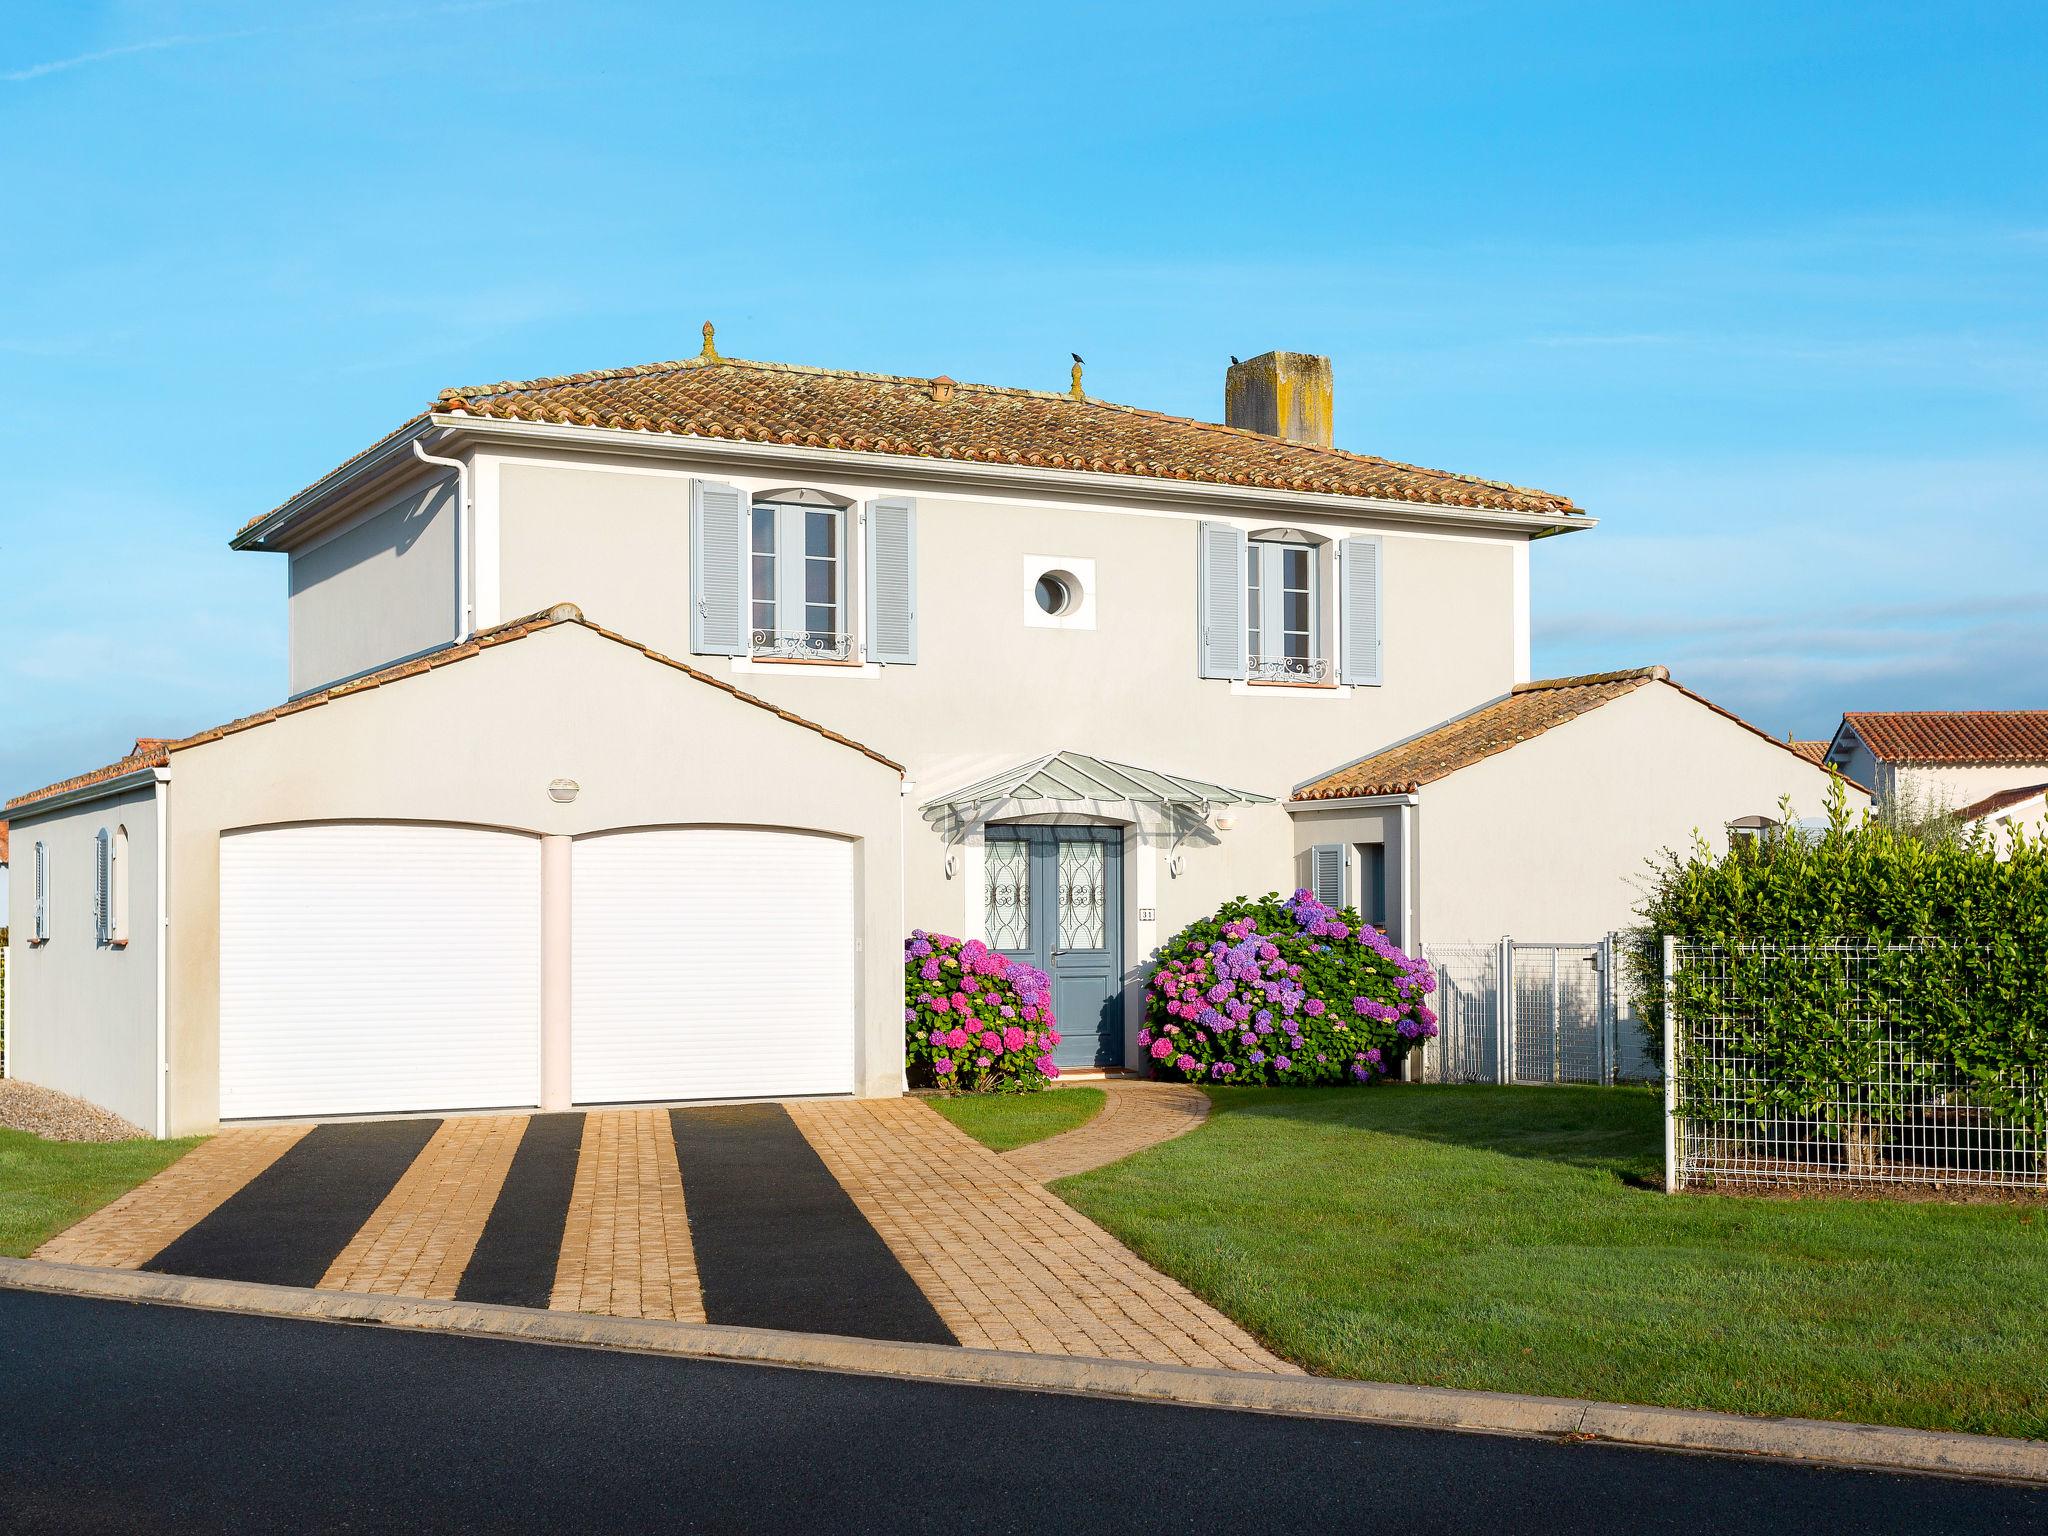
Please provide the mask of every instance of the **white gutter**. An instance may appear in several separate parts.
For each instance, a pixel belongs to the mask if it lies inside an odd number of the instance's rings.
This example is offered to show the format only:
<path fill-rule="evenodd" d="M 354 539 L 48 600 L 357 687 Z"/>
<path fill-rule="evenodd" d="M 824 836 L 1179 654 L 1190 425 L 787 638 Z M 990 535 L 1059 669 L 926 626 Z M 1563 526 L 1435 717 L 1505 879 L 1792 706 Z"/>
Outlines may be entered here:
<path fill-rule="evenodd" d="M 459 503 L 455 539 L 455 559 L 457 575 L 457 622 L 455 640 L 464 640 L 474 631 L 472 581 L 468 557 L 474 541 L 473 507 L 469 466 L 465 460 L 429 455 L 416 436 L 411 443 L 411 451 L 422 463 L 453 469 L 457 473 Z"/>
<path fill-rule="evenodd" d="M 1355 796 L 1308 800 L 1290 799 L 1284 803 L 1289 814 L 1296 814 L 1331 809 L 1405 807 L 1413 807 L 1419 804 L 1419 795 L 1413 792 L 1390 794 Z"/>
<path fill-rule="evenodd" d="M 155 1089 L 155 1134 L 160 1140 L 168 1135 L 168 1069 L 167 989 L 168 957 L 171 930 L 168 908 L 168 855 L 169 775 L 166 770 L 153 770 L 156 829 L 156 908 L 158 919 L 156 950 L 155 1007 L 156 1051 L 158 1058 Z"/>
<path fill-rule="evenodd" d="M 857 479 L 871 479 L 879 473 L 960 481 L 985 481 L 1006 489 L 1054 486 L 1106 500 L 1121 496 L 1150 501 L 1204 501 L 1263 514 L 1276 507 L 1315 507 L 1425 523 L 1454 523 L 1542 534 L 1596 527 L 1597 520 L 1582 514 L 1531 513 L 1414 502 L 1399 499 L 1282 490 L 1106 472 L 1061 469 L 919 455 L 887 454 L 636 430 L 515 421 L 457 413 L 437 413 L 429 418 L 433 427 L 480 436 L 647 456 L 671 457 L 685 455 L 834 469 Z"/>
<path fill-rule="evenodd" d="M 393 460 L 430 430 L 567 449 L 661 458 L 693 457 L 834 472 L 858 480 L 886 477 L 981 485 L 1006 495 L 1053 488 L 1108 502 L 1200 504 L 1262 518 L 1284 508 L 1372 518 L 1376 521 L 1511 532 L 1541 537 L 1596 527 L 1597 519 L 1581 514 L 1529 513 L 1413 502 L 1399 499 L 1279 490 L 1202 481 L 744 441 L 659 432 L 501 420 L 459 413 L 436 413 L 411 425 L 356 460 L 339 467 L 234 538 L 232 548 L 257 547 L 361 481 L 388 471 Z"/>

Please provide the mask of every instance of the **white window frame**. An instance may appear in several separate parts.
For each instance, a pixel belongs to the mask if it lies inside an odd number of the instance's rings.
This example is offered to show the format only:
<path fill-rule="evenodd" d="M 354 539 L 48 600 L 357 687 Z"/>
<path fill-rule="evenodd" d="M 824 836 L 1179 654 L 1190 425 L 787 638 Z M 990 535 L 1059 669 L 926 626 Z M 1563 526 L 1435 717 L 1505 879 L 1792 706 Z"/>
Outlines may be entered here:
<path fill-rule="evenodd" d="M 129 863 L 129 837 L 125 824 L 116 824 L 109 846 L 107 935 L 105 941 L 110 948 L 126 948 L 130 938 Z"/>
<path fill-rule="evenodd" d="M 1331 647 L 1326 632 L 1326 543 L 1283 530 L 1267 530 L 1249 535 L 1246 542 L 1245 606 L 1247 682 L 1255 686 L 1321 686 L 1332 682 Z M 1267 600 L 1272 593 L 1284 594 L 1286 561 L 1289 553 L 1299 553 L 1307 576 L 1307 655 L 1298 658 L 1285 655 L 1285 636 L 1291 632 L 1283 629 L 1283 604 Z M 1261 673 L 1262 660 L 1272 669 Z"/>
<path fill-rule="evenodd" d="M 51 934 L 51 893 L 53 882 L 48 844 L 39 840 L 34 843 L 32 853 L 32 872 L 34 905 L 30 943 L 36 945 L 48 944 Z"/>
<path fill-rule="evenodd" d="M 854 509 L 812 492 L 810 500 L 794 500 L 798 492 L 769 492 L 750 498 L 746 531 L 746 594 L 749 653 L 754 660 L 854 663 L 852 583 L 855 575 L 850 554 Z M 808 627 L 806 580 L 812 556 L 808 553 L 808 518 L 815 514 L 834 518 L 834 553 L 829 557 L 836 565 L 836 597 L 832 631 L 814 631 Z M 762 512 L 772 513 L 773 549 L 765 554 L 758 550 L 756 540 Z M 764 600 L 756 595 L 757 561 L 770 560 L 772 596 Z M 792 629 L 784 622 L 791 611 L 802 613 L 806 621 L 802 629 Z M 768 603 L 770 624 L 760 623 L 762 603 Z M 799 552 L 794 560 L 787 558 L 792 550 Z"/>

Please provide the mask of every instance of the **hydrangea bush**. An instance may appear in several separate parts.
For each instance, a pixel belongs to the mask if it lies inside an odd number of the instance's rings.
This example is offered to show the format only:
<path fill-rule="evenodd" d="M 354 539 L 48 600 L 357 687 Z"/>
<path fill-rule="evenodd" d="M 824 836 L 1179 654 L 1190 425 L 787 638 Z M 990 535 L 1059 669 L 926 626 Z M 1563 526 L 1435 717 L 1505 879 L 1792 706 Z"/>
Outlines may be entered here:
<path fill-rule="evenodd" d="M 1061 1038 L 1053 1023 L 1050 980 L 1044 972 L 990 950 L 980 940 L 964 940 L 919 929 L 906 942 L 906 1056 L 912 1085 L 972 1092 L 1026 1092 L 1041 1089 L 1060 1074 L 1050 1054 Z"/>
<path fill-rule="evenodd" d="M 1147 1022 L 1137 1039 L 1158 1075 L 1188 1081 L 1295 1084 L 1370 1082 L 1390 1074 L 1415 1043 L 1437 1035 L 1437 1018 L 1426 1003 L 1436 981 L 1424 960 L 1406 955 L 1351 911 L 1332 910 L 1304 889 L 1287 898 L 1235 899 L 1170 940 L 1148 985 Z"/>

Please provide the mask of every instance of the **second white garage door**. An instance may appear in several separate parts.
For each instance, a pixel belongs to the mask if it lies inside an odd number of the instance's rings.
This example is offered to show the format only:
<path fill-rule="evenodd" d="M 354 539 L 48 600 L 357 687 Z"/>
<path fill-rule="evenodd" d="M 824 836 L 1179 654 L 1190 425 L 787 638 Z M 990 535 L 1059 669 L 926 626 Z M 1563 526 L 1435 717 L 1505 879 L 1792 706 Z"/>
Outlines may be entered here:
<path fill-rule="evenodd" d="M 757 829 L 681 828 L 614 833 L 579 840 L 573 848 L 571 1093 L 578 1104 L 850 1093 L 854 1083 L 856 965 L 853 845 L 824 837 Z"/>

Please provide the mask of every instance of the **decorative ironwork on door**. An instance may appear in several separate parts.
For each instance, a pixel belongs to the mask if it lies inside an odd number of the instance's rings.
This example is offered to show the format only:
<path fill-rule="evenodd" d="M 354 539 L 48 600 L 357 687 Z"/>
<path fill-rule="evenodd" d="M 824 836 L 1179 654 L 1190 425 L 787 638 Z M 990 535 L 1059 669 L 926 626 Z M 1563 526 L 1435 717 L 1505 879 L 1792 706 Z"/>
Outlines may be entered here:
<path fill-rule="evenodd" d="M 996 950 L 1019 951 L 1030 949 L 1030 849 L 1027 843 L 1015 841 L 990 841 L 986 848 L 985 928 L 989 945 Z"/>
<path fill-rule="evenodd" d="M 1058 946 L 1062 949 L 1098 950 L 1105 947 L 1106 873 L 1105 844 L 1093 840 L 1062 842 L 1058 848 Z"/>

